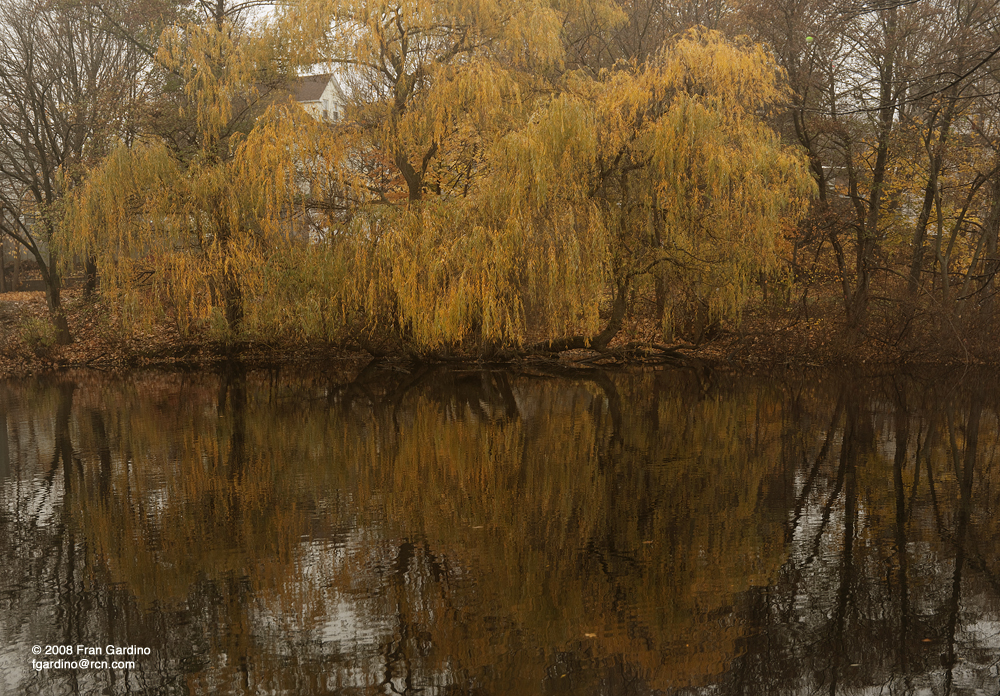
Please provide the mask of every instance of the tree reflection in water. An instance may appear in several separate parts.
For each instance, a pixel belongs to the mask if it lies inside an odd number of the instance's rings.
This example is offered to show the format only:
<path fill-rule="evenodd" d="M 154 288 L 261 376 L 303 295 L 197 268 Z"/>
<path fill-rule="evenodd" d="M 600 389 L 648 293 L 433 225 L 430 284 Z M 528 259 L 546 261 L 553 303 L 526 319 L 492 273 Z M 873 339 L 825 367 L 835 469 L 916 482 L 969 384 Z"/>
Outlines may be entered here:
<path fill-rule="evenodd" d="M 911 378 L 849 379 L 826 373 L 756 377 L 667 370 L 569 373 L 389 369 L 374 365 L 353 376 L 231 371 L 218 375 L 149 373 L 118 380 L 87 373 L 0 386 L 0 555 L 0 690 L 29 693 L 558 694 L 731 693 L 735 694 L 996 693 L 1000 646 L 996 539 L 998 406 L 993 376 L 929 384 Z M 32 670 L 31 645 L 150 647 L 131 670 Z"/>

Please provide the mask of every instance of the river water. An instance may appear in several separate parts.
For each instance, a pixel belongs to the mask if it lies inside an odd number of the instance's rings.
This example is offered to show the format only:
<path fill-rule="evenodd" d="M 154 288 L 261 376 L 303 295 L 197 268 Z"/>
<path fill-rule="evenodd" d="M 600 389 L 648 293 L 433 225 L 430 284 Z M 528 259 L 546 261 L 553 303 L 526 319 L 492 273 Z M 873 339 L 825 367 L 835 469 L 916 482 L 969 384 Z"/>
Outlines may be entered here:
<path fill-rule="evenodd" d="M 575 372 L 405 369 L 371 366 L 363 370 L 151 373 L 115 377 L 85 372 L 0 384 L 0 691 L 12 694 L 325 694 L 524 695 L 769 694 L 997 694 L 1000 677 L 1000 380 L 982 372 L 865 377 L 827 372 L 744 374 L 672 369 Z"/>

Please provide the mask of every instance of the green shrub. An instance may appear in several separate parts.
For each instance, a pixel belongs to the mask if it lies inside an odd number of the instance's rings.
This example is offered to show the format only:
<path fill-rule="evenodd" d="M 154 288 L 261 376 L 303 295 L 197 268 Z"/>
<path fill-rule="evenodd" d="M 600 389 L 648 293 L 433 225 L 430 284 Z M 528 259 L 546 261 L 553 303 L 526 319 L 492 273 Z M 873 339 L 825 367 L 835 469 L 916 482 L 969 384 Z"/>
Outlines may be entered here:
<path fill-rule="evenodd" d="M 54 325 L 48 320 L 36 317 L 28 317 L 21 322 L 19 331 L 21 339 L 28 348 L 40 357 L 48 356 L 56 345 L 56 331 Z"/>

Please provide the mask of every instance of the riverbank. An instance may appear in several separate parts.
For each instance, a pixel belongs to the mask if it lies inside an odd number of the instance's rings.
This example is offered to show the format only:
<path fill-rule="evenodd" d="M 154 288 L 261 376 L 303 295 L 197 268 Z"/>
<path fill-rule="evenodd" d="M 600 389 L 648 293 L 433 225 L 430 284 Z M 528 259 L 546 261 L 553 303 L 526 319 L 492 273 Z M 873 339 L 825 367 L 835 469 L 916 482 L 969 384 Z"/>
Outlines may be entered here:
<path fill-rule="evenodd" d="M 759 306 L 747 312 L 738 330 L 718 331 L 710 340 L 695 345 L 681 341 L 664 347 L 651 322 L 635 321 L 602 353 L 584 350 L 522 359 L 554 361 L 577 367 L 627 363 L 699 363 L 739 368 L 767 365 L 822 366 L 896 366 L 918 364 L 988 364 L 1000 362 L 1000 351 L 988 337 L 994 334 L 983 327 L 962 337 L 947 328 L 936 336 L 921 330 L 919 322 L 905 335 L 896 333 L 887 319 L 874 322 L 874 327 L 859 337 L 850 337 L 834 308 L 826 314 L 814 310 L 810 315 L 791 309 Z M 0 293 L 0 377 L 28 376 L 83 366 L 112 372 L 142 367 L 203 367 L 237 359 L 250 365 L 297 363 L 332 359 L 367 360 L 372 356 L 360 349 L 277 341 L 234 346 L 182 336 L 165 323 L 148 332 L 136 332 L 126 337 L 111 328 L 100 305 L 84 301 L 77 288 L 65 293 L 66 312 L 74 342 L 62 347 L 52 341 L 44 292 Z M 983 340 L 973 341 L 968 335 L 980 335 Z"/>
<path fill-rule="evenodd" d="M 0 378 L 36 375 L 71 368 L 92 368 L 111 372 L 144 367 L 179 368 L 209 366 L 237 358 L 252 364 L 302 362 L 327 358 L 369 360 L 368 354 L 338 349 L 324 345 L 295 345 L 279 342 L 238 346 L 226 346 L 216 342 L 183 337 L 165 322 L 148 331 L 138 331 L 124 337 L 109 324 L 102 306 L 83 300 L 80 289 L 64 292 L 64 304 L 73 342 L 64 346 L 56 345 L 51 334 L 44 292 L 0 293 Z"/>

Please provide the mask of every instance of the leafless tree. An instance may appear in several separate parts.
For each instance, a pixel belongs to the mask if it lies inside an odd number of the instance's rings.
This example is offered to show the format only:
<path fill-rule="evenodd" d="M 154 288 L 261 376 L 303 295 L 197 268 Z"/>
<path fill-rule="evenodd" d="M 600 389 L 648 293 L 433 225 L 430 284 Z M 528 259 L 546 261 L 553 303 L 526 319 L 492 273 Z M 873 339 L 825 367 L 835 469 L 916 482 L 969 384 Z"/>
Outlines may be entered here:
<path fill-rule="evenodd" d="M 111 143 L 126 134 L 142 89 L 143 74 L 147 71 L 147 56 L 106 29 L 99 14 L 84 4 L 41 0 L 13 0 L 0 6 L 0 145 L 0 234 L 27 250 L 36 262 L 46 287 L 47 302 L 60 344 L 71 340 L 61 301 L 62 280 L 60 263 L 51 241 L 58 225 L 60 201 L 86 168 L 105 154 Z"/>

